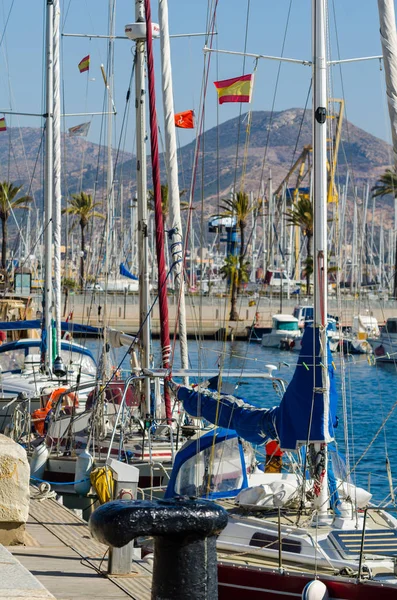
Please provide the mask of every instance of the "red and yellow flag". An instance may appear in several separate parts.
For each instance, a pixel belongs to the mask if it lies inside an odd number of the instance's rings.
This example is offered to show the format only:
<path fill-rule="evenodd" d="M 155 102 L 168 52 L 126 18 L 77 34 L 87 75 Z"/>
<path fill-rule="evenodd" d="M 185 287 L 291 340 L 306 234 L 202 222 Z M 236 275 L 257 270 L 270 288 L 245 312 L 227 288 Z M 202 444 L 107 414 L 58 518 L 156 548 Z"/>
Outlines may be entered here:
<path fill-rule="evenodd" d="M 253 78 L 253 74 L 249 74 L 238 77 L 216 82 L 213 83 L 217 89 L 219 104 L 222 104 L 228 102 L 250 102 L 251 100 Z"/>
<path fill-rule="evenodd" d="M 88 55 L 85 57 L 79 62 L 78 66 L 80 73 L 84 73 L 83 72 L 89 71 L 90 61 L 90 55 Z"/>
<path fill-rule="evenodd" d="M 4 116 L 3 118 L 0 118 L 0 132 L 2 131 L 6 131 L 7 129 L 5 121 L 5 120 Z"/>
<path fill-rule="evenodd" d="M 194 128 L 194 111 L 192 110 L 188 110 L 174 115 L 175 125 L 176 127 L 183 128 Z"/>

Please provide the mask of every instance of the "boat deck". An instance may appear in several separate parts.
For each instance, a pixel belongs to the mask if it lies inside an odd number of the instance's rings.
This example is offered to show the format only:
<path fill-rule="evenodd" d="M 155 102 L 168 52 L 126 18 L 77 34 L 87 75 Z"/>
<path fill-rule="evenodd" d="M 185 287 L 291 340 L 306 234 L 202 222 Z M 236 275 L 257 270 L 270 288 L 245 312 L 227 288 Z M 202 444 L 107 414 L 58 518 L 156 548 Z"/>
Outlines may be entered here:
<path fill-rule="evenodd" d="M 122 600 L 130 598 L 142 600 L 151 600 L 151 583 L 152 577 L 150 563 L 134 559 L 131 574 L 127 576 L 107 576 L 107 547 L 92 539 L 86 522 L 82 520 L 72 511 L 59 504 L 54 498 L 41 500 L 32 498 L 30 503 L 29 518 L 27 525 L 30 545 L 9 547 L 10 552 L 59 600 Z"/>

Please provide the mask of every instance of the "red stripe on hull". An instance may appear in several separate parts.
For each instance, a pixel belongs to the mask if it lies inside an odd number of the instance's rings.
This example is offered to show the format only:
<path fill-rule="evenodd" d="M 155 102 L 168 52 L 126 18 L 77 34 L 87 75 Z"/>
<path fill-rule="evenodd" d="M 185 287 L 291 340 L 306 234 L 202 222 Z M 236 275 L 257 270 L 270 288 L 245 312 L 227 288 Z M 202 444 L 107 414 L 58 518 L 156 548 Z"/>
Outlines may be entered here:
<path fill-rule="evenodd" d="M 218 567 L 219 587 L 219 600 L 267 600 L 301 598 L 302 591 L 307 583 L 315 578 L 310 576 L 287 572 L 283 574 L 265 569 L 253 569 L 220 563 Z M 330 599 L 335 600 L 397 600 L 397 586 L 383 585 L 377 582 L 365 581 L 359 583 L 353 579 L 333 578 L 329 576 L 318 577 L 327 587 Z"/>

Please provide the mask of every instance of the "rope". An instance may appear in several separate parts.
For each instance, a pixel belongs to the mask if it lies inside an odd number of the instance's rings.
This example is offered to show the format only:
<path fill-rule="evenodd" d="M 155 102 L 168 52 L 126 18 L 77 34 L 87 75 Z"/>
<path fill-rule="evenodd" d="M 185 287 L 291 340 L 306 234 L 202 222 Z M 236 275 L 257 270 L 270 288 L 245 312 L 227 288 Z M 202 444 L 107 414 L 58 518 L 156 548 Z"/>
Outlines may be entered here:
<path fill-rule="evenodd" d="M 52 485 L 73 485 L 85 482 L 90 480 L 90 478 L 85 478 L 77 481 L 69 482 L 58 482 L 60 481 L 54 482 L 38 478 L 32 475 L 30 477 L 31 480 L 36 481 L 42 483 L 46 483 Z"/>

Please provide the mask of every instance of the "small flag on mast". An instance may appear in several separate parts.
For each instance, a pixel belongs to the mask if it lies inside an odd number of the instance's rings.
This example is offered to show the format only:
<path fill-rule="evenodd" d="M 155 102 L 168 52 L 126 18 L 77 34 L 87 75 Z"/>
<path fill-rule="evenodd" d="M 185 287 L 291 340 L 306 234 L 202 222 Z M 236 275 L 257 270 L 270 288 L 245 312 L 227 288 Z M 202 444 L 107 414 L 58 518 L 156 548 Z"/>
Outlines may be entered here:
<path fill-rule="evenodd" d="M 0 118 L 0 132 L 8 130 L 7 129 L 5 121 L 5 118 L 3 117 L 4 118 Z"/>
<path fill-rule="evenodd" d="M 88 55 L 85 57 L 79 62 L 78 66 L 80 73 L 84 73 L 83 72 L 89 71 L 90 61 L 90 55 Z"/>
<path fill-rule="evenodd" d="M 86 137 L 88 134 L 90 126 L 90 122 L 86 122 L 75 126 L 68 129 L 69 136 L 75 136 Z"/>
<path fill-rule="evenodd" d="M 183 128 L 194 128 L 194 111 L 192 110 L 188 110 L 174 115 L 175 125 L 176 127 Z"/>
<path fill-rule="evenodd" d="M 248 74 L 242 76 L 216 82 L 213 83 L 217 89 L 219 104 L 230 102 L 250 102 L 251 100 L 253 78 L 253 74 Z"/>

